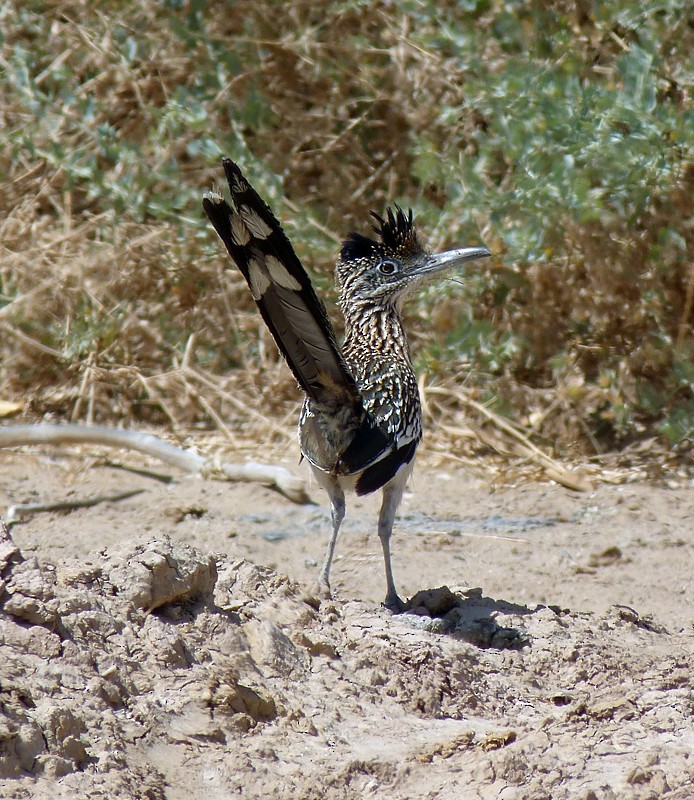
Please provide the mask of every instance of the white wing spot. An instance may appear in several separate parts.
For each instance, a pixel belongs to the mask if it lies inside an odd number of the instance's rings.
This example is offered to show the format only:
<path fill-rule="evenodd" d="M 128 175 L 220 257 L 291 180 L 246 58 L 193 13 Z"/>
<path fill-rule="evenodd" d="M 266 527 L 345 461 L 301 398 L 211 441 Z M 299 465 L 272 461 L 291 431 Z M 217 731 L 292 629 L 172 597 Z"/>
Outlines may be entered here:
<path fill-rule="evenodd" d="M 217 205 L 223 203 L 223 198 L 221 194 L 215 190 L 209 190 L 204 192 L 203 197 L 213 203 Z"/>
<path fill-rule="evenodd" d="M 297 291 L 301 291 L 301 285 L 296 278 L 291 275 L 279 259 L 272 255 L 268 255 L 265 260 L 265 264 L 272 280 L 280 286 L 290 290 Z"/>
<path fill-rule="evenodd" d="M 231 218 L 231 223 L 232 237 L 235 243 L 240 246 L 244 246 L 247 245 L 251 237 L 248 229 L 239 215 L 233 215 Z"/>
<path fill-rule="evenodd" d="M 239 206 L 239 213 L 248 227 L 252 235 L 260 239 L 266 239 L 272 233 L 272 229 L 267 225 L 255 211 L 246 205 Z"/>
<path fill-rule="evenodd" d="M 271 285 L 270 279 L 259 262 L 255 259 L 251 258 L 248 264 L 249 280 L 252 293 L 255 300 L 260 300 L 265 292 Z"/>
<path fill-rule="evenodd" d="M 234 172 L 232 179 L 233 188 L 236 192 L 241 193 L 246 191 L 248 187 L 247 183 L 238 175 Z"/>

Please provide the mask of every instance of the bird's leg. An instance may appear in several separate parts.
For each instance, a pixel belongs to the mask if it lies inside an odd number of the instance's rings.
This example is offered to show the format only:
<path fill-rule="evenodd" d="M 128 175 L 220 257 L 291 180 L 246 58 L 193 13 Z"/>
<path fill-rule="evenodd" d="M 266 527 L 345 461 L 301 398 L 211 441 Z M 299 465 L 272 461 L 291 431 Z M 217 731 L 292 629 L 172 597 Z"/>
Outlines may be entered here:
<path fill-rule="evenodd" d="M 332 529 L 325 557 L 318 579 L 320 585 L 330 596 L 330 590 L 329 575 L 334 553 L 340 526 L 345 514 L 345 497 L 344 492 L 336 481 L 327 488 L 330 496 Z"/>
<path fill-rule="evenodd" d="M 383 499 L 378 522 L 378 534 L 382 545 L 387 588 L 387 593 L 384 602 L 385 607 L 395 612 L 400 612 L 405 610 L 406 605 L 397 594 L 391 565 L 390 542 L 396 512 L 402 497 L 406 482 L 406 477 L 397 476 L 383 488 Z"/>

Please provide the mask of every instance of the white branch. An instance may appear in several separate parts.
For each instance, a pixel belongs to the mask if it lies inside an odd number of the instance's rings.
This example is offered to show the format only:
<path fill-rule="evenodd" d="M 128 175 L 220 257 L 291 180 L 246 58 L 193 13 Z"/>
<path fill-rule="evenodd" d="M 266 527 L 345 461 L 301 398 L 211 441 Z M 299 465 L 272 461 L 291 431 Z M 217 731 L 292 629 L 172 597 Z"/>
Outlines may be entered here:
<path fill-rule="evenodd" d="M 76 424 L 53 425 L 47 424 L 0 426 L 0 447 L 11 447 L 38 444 L 58 445 L 63 444 L 88 444 L 133 450 L 155 457 L 186 472 L 202 472 L 221 476 L 228 480 L 238 482 L 257 482 L 276 490 L 294 502 L 302 504 L 311 502 L 303 481 L 283 467 L 250 462 L 244 464 L 220 463 L 189 450 L 184 450 L 168 443 L 151 434 L 130 430 L 108 428 L 104 426 L 87 426 Z"/>

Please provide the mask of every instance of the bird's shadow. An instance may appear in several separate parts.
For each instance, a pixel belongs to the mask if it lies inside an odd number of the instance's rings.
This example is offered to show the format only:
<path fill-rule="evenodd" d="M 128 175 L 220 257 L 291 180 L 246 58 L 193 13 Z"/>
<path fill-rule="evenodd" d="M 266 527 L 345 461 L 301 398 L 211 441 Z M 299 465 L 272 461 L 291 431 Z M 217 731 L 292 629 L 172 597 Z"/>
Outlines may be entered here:
<path fill-rule="evenodd" d="M 534 608 L 484 596 L 481 589 L 471 589 L 452 591 L 446 586 L 437 588 L 419 591 L 407 602 L 401 616 L 414 626 L 437 633 L 445 634 L 462 640 L 481 648 L 504 649 L 521 649 L 532 644 L 530 635 L 521 628 L 503 626 L 496 621 L 498 614 L 524 616 L 536 613 L 541 606 Z"/>

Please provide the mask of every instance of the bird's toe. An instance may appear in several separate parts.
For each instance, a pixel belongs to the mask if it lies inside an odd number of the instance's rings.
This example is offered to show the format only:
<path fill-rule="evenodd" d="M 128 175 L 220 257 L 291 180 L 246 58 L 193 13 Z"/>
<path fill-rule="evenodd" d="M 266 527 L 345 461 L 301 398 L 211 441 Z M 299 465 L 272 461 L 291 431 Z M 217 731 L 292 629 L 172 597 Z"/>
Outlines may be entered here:
<path fill-rule="evenodd" d="M 383 606 L 395 614 L 400 614 L 407 610 L 408 606 L 406 602 L 401 599 L 397 594 L 388 594 L 384 601 Z"/>

